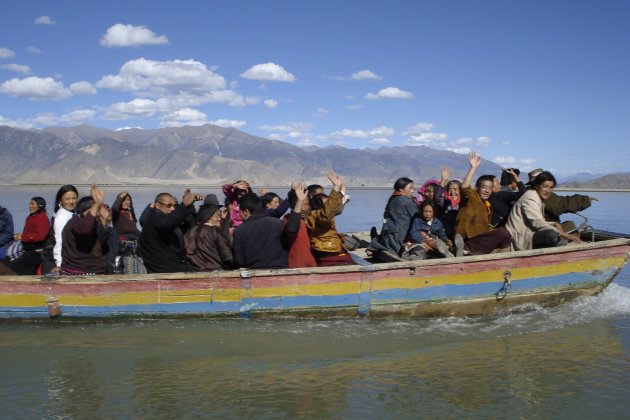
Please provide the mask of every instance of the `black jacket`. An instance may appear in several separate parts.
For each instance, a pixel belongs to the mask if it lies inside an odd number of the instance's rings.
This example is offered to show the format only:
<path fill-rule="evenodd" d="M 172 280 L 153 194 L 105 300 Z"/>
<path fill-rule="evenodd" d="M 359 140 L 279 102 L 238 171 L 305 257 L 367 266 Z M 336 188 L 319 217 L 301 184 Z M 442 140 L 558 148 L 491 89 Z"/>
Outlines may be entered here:
<path fill-rule="evenodd" d="M 179 227 L 189 211 L 183 204 L 179 204 L 169 215 L 148 206 L 141 216 L 142 231 L 140 237 L 139 252 L 149 273 L 190 271 L 190 267 L 186 259 L 182 233 Z"/>
<path fill-rule="evenodd" d="M 234 258 L 237 264 L 242 267 L 253 268 L 288 268 L 288 245 L 284 231 L 285 227 L 280 219 L 260 214 L 253 214 L 234 230 L 233 239 Z"/>

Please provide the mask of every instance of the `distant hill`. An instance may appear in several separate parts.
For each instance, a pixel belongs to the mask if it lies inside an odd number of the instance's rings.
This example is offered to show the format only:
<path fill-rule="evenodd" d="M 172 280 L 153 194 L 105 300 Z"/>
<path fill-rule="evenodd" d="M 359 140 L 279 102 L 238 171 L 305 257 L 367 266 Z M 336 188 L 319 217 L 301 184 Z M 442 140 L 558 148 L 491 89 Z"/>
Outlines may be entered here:
<path fill-rule="evenodd" d="M 620 174 L 613 174 L 607 175 L 585 182 L 578 182 L 576 181 L 563 183 L 559 185 L 559 187 L 566 188 L 589 189 L 630 189 L 630 173 L 622 173 Z"/>
<path fill-rule="evenodd" d="M 571 182 L 587 182 L 604 176 L 606 174 L 599 173 L 595 174 L 590 172 L 579 172 L 568 176 L 562 177 L 560 176 L 556 177 L 559 184 Z"/>
<path fill-rule="evenodd" d="M 399 176 L 411 177 L 419 185 L 428 179 L 439 178 L 441 166 L 451 166 L 453 178 L 463 178 L 469 166 L 466 155 L 420 146 L 384 147 L 377 149 L 349 149 L 339 146 L 302 148 L 285 142 L 257 137 L 233 128 L 226 128 L 210 125 L 195 127 L 167 128 L 150 130 L 134 129 L 114 131 L 88 125 L 73 127 L 50 127 L 43 130 L 20 130 L 0 125 L 0 182 L 57 184 L 74 183 L 122 183 L 163 184 L 174 183 L 216 185 L 245 178 L 255 185 L 287 185 L 296 180 L 327 184 L 326 173 L 331 168 L 342 175 L 348 186 L 391 186 Z M 492 162 L 484 160 L 477 174 L 499 174 L 502 168 Z"/>

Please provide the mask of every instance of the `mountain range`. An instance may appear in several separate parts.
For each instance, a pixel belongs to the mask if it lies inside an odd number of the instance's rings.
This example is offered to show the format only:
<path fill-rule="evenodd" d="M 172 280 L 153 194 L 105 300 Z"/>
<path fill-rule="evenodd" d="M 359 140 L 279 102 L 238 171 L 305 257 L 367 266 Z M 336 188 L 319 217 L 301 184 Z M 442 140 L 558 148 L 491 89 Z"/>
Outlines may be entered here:
<path fill-rule="evenodd" d="M 441 166 L 451 166 L 453 177 L 462 178 L 469 166 L 466 155 L 421 146 L 383 147 L 376 149 L 350 149 L 339 146 L 306 149 L 285 142 L 257 137 L 233 128 L 226 128 L 210 125 L 195 127 L 166 128 L 150 130 L 132 129 L 113 131 L 88 125 L 73 127 L 51 127 L 40 130 L 20 130 L 5 126 L 0 126 L 0 147 L 3 152 L 0 158 L 0 182 L 49 184 L 80 183 L 189 184 L 215 185 L 245 179 L 256 185 L 287 185 L 296 180 L 327 184 L 326 174 L 329 168 L 340 174 L 348 186 L 391 186 L 398 177 L 405 176 L 412 178 L 420 185 L 427 179 L 439 178 Z M 500 173 L 500 167 L 492 162 L 484 161 L 477 173 Z"/>
<path fill-rule="evenodd" d="M 419 185 L 430 179 L 439 179 L 441 166 L 451 166 L 453 178 L 462 179 L 469 167 L 467 157 L 462 154 L 421 146 L 381 147 L 377 149 L 351 149 L 338 146 L 302 148 L 285 142 L 257 137 L 234 128 L 227 128 L 210 125 L 155 129 L 128 129 L 114 131 L 85 124 L 73 127 L 49 127 L 42 130 L 22 130 L 0 125 L 0 182 L 22 184 L 64 184 L 69 183 L 148 184 L 218 185 L 243 179 L 250 181 L 253 185 L 284 186 L 297 180 L 328 185 L 326 174 L 329 168 L 340 174 L 348 186 L 392 186 L 395 180 L 402 176 L 411 177 Z M 586 180 L 596 188 L 630 188 L 629 175 L 618 174 L 592 180 L 585 176 L 573 180 Z M 484 160 L 476 174 L 500 174 L 501 167 L 493 162 Z M 586 183 L 573 181 L 561 185 L 568 188 L 579 187 Z"/>

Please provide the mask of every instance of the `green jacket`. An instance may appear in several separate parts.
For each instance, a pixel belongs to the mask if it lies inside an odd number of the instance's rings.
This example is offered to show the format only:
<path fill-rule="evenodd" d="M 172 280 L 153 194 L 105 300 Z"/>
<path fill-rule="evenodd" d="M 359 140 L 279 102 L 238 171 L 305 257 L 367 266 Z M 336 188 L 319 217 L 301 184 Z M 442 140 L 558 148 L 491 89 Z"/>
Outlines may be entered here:
<path fill-rule="evenodd" d="M 559 222 L 559 215 L 566 213 L 574 213 L 588 208 L 591 204 L 591 200 L 589 196 L 577 194 L 569 196 L 559 196 L 554 193 L 552 193 L 548 199 L 544 200 L 545 212 L 545 220 Z"/>

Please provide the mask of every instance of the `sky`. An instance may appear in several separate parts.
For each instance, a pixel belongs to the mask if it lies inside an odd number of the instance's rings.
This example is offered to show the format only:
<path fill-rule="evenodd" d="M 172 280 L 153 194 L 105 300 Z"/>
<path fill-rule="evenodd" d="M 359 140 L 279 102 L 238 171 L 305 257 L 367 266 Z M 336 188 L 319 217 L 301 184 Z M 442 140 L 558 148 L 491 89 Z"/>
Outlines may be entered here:
<path fill-rule="evenodd" d="M 0 124 L 26 129 L 87 124 L 114 130 L 135 127 L 147 129 L 209 124 L 234 127 L 251 134 L 303 146 L 341 145 L 351 148 L 418 145 L 464 153 L 472 150 L 505 167 L 518 167 L 522 172 L 541 167 L 561 177 L 580 172 L 599 174 L 630 172 L 630 1 L 510 1 L 423 1 L 372 1 L 368 0 L 266 1 L 52 1 L 4 0 L 0 21 Z"/>

